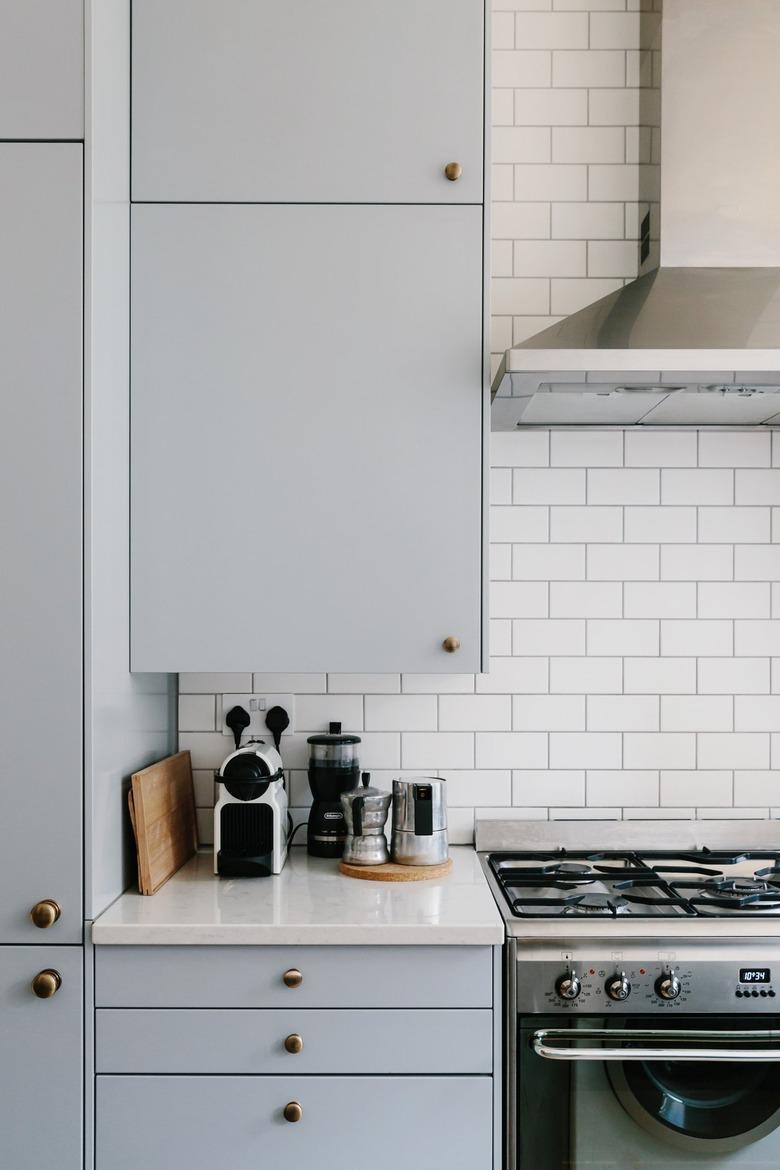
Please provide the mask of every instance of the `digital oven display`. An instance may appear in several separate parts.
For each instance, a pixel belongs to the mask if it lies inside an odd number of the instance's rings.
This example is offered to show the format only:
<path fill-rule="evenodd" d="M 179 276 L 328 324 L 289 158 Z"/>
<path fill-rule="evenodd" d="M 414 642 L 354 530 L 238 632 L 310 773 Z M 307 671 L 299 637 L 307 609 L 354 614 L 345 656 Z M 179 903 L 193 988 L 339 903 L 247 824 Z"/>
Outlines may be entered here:
<path fill-rule="evenodd" d="M 769 984 L 771 981 L 771 972 L 769 968 L 741 968 L 739 972 L 739 982 L 742 984 Z"/>

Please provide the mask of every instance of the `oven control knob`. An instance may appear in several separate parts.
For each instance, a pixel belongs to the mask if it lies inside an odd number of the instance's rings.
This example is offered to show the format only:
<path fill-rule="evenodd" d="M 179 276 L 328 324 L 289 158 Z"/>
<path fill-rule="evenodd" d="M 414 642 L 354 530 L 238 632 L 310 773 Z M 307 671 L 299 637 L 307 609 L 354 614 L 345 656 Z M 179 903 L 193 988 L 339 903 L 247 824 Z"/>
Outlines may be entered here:
<path fill-rule="evenodd" d="M 661 998 L 668 1001 L 676 999 L 679 995 L 681 991 L 681 983 L 677 976 L 671 971 L 667 971 L 656 980 L 655 985 L 656 994 Z"/>
<path fill-rule="evenodd" d="M 620 1002 L 626 1000 L 629 996 L 631 992 L 631 984 L 624 972 L 616 973 L 607 980 L 605 988 L 610 999 Z"/>
<path fill-rule="evenodd" d="M 572 970 L 559 978 L 556 983 L 555 988 L 559 997 L 565 1000 L 573 1000 L 577 998 L 581 991 L 581 982 L 578 976 Z"/>

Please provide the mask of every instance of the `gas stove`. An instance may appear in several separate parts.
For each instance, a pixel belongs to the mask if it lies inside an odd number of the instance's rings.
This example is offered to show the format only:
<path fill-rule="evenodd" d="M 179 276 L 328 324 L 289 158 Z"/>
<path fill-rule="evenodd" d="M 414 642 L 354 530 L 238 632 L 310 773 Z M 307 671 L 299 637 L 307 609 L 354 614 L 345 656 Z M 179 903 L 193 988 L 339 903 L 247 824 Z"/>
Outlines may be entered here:
<path fill-rule="evenodd" d="M 610 851 L 499 852 L 488 855 L 488 863 L 512 915 L 518 918 L 668 918 L 687 917 L 780 916 L 780 851 L 715 851 L 704 848 L 682 853 Z"/>

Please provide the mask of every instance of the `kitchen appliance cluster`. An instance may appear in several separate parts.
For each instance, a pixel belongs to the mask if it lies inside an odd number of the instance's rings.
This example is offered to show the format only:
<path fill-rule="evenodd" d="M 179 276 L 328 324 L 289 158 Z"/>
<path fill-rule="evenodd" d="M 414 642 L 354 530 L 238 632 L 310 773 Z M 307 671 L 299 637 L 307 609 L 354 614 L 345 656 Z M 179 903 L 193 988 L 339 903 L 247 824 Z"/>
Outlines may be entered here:
<path fill-rule="evenodd" d="M 339 859 L 354 865 L 375 866 L 391 861 L 409 865 L 437 865 L 448 857 L 445 781 L 439 778 L 421 777 L 394 780 L 392 793 L 370 786 L 370 773 L 361 773 L 358 755 L 360 736 L 343 732 L 340 723 L 332 722 L 328 732 L 308 736 L 310 751 L 308 774 L 312 803 L 307 824 L 307 851 L 312 856 Z M 264 876 L 281 873 L 294 834 L 278 734 L 274 734 L 275 746 L 256 738 L 241 745 L 241 728 L 247 726 L 242 709 L 232 709 L 225 719 L 236 735 L 236 749 L 227 756 L 215 774 L 219 794 L 214 811 L 214 873 L 227 877 Z M 390 847 L 385 834 L 385 825 L 392 806 L 392 829 Z"/>
<path fill-rule="evenodd" d="M 496 822 L 493 836 L 478 840 L 483 866 L 506 923 L 507 1166 L 551 1170 L 593 1170 L 616 1166 L 651 1166 L 656 1170 L 722 1167 L 766 1170 L 780 1159 L 780 1014 L 775 1002 L 780 986 L 776 943 L 780 903 L 780 856 L 769 831 L 750 826 L 739 831 L 731 823 L 710 827 L 712 846 L 704 849 L 684 827 L 669 828 L 667 848 L 639 848 L 649 837 L 635 827 L 625 827 L 621 849 L 587 848 L 599 827 L 550 826 L 549 831 Z M 579 836 L 584 847 L 562 847 Z"/>

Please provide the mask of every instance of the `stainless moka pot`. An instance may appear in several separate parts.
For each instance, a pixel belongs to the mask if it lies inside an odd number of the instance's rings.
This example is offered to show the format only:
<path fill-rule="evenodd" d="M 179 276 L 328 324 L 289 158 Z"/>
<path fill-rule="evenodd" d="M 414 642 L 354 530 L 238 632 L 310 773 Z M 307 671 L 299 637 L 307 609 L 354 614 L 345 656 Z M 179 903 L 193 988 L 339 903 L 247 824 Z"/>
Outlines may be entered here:
<path fill-rule="evenodd" d="M 400 864 L 419 865 L 434 865 L 445 861 L 448 857 L 447 822 L 446 817 L 446 780 L 430 777 L 415 777 L 410 779 L 395 779 L 393 783 L 392 860 Z"/>
<path fill-rule="evenodd" d="M 392 798 L 391 794 L 369 786 L 370 774 L 366 771 L 362 775 L 362 785 L 350 791 L 342 793 L 340 797 L 348 832 L 344 847 L 343 860 L 354 865 L 372 865 L 383 864 L 389 861 L 389 853 L 384 830 Z"/>

